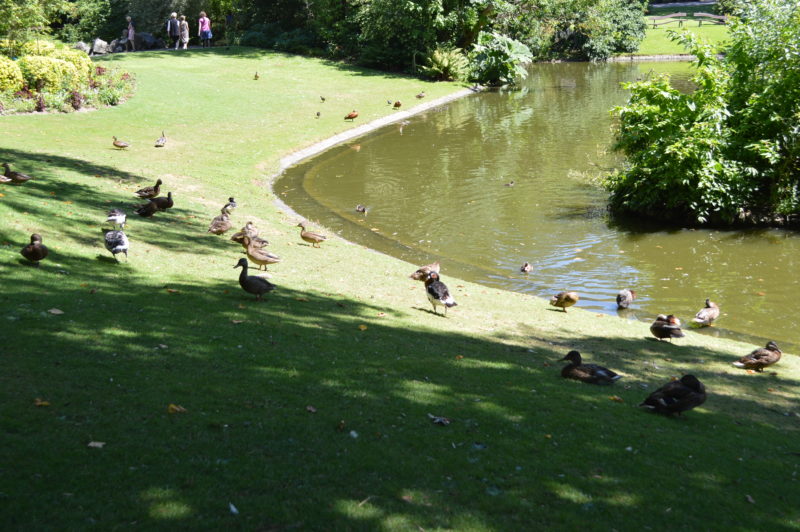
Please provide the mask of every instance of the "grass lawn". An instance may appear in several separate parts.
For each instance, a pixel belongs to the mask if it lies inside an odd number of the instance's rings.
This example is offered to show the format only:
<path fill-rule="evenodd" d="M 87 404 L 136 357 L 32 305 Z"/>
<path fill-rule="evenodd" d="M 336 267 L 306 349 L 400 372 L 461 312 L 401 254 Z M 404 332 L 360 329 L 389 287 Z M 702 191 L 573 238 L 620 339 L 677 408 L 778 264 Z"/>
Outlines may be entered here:
<path fill-rule="evenodd" d="M 4 438 L 0 472 L 0 522 L 5 530 L 222 530 L 397 530 L 676 529 L 795 530 L 800 528 L 799 362 L 787 353 L 773 373 L 747 374 L 729 364 L 755 347 L 692 332 L 672 344 L 649 339 L 648 325 L 578 310 L 554 311 L 545 301 L 464 282 L 443 275 L 459 303 L 446 318 L 432 315 L 422 285 L 406 278 L 416 267 L 333 237 L 316 250 L 299 240 L 296 217 L 279 210 L 267 184 L 282 155 L 353 126 L 341 118 L 356 108 L 364 121 L 390 114 L 386 99 L 398 99 L 410 106 L 421 89 L 432 99 L 460 88 L 452 84 L 433 84 L 317 60 L 243 49 L 115 55 L 100 61 L 134 71 L 139 86 L 135 97 L 120 107 L 68 115 L 1 117 L 0 157 L 37 178 L 22 187 L 0 187 L 0 339 L 0 433 Z M 259 303 L 237 286 L 239 246 L 205 230 L 230 195 L 240 203 L 232 218 L 237 228 L 252 219 L 283 262 L 269 268 L 278 289 Z M 643 413 L 636 405 L 651 391 L 675 376 L 691 372 L 707 384 L 708 402 L 678 419 Z M 571 348 L 625 376 L 609 389 L 561 380 L 559 359 Z M 129 211 L 130 260 L 117 265 L 102 245 L 101 227 L 110 206 Z M 175 197 L 176 207 L 147 220 L 132 215 L 133 191 L 160 177 Z M 19 252 L 33 231 L 41 233 L 51 255 L 38 269 L 22 264 Z M 111 148 L 111 135 L 133 142 L 126 152 Z M 164 149 L 151 147 L 163 128 L 170 140 Z M 427 414 L 451 418 L 450 426 L 434 425 Z M 186 412 L 168 413 L 169 404 L 180 405 Z"/>

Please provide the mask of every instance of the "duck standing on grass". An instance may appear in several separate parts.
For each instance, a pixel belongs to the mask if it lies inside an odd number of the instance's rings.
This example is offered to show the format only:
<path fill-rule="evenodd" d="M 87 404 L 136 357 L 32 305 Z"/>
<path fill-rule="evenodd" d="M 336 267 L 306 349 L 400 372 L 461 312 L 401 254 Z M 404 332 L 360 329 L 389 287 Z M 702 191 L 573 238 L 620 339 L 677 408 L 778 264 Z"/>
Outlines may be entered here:
<path fill-rule="evenodd" d="M 127 261 L 128 258 L 129 242 L 125 233 L 121 230 L 110 229 L 112 230 L 102 229 L 106 249 L 113 254 L 114 258 L 118 261 L 117 253 L 124 253 Z"/>
<path fill-rule="evenodd" d="M 408 277 L 414 280 L 425 282 L 429 278 L 430 273 L 434 272 L 438 274 L 440 271 L 440 265 L 439 261 L 434 261 L 436 262 L 423 266 L 422 266 Z"/>
<path fill-rule="evenodd" d="M 772 365 L 776 363 L 781 359 L 782 353 L 777 344 L 773 341 L 769 341 L 764 348 L 759 348 L 753 351 L 749 354 L 743 357 L 738 361 L 732 363 L 736 367 L 762 372 L 764 368 Z"/>
<path fill-rule="evenodd" d="M 572 291 L 562 291 L 551 297 L 550 301 L 550 305 L 560 308 L 566 313 L 568 307 L 575 305 L 579 300 L 579 293 Z"/>
<path fill-rule="evenodd" d="M 260 270 L 262 265 L 266 271 L 267 265 L 279 263 L 282 260 L 276 255 L 259 248 L 254 245 L 249 236 L 244 236 L 242 244 L 246 250 L 247 257 L 254 263 L 258 264 Z"/>
<path fill-rule="evenodd" d="M 606 368 L 595 364 L 583 364 L 581 355 L 578 351 L 572 350 L 561 360 L 571 362 L 561 370 L 561 376 L 564 378 L 569 378 L 592 384 L 611 384 L 621 378 L 621 376 Z"/>
<path fill-rule="evenodd" d="M 144 188 L 137 190 L 134 194 L 138 197 L 142 199 L 151 199 L 157 197 L 160 193 L 160 187 L 163 183 L 160 177 L 153 186 L 144 187 Z"/>
<path fill-rule="evenodd" d="M 30 236 L 30 243 L 20 251 L 21 255 L 26 259 L 34 263 L 35 267 L 39 267 L 39 262 L 47 257 L 49 253 L 49 251 L 47 247 L 43 245 L 41 235 L 35 233 Z"/>
<path fill-rule="evenodd" d="M 665 415 L 680 414 L 704 403 L 706 399 L 706 391 L 704 386 L 694 375 L 685 375 L 679 380 L 671 381 L 649 395 L 639 406 L 646 408 Z"/>
<path fill-rule="evenodd" d="M 428 275 L 425 281 L 425 285 L 428 299 L 431 303 L 435 314 L 438 314 L 436 307 L 441 306 L 445 307 L 444 315 L 447 316 L 447 309 L 458 305 L 452 296 L 451 296 L 447 287 L 440 279 L 438 273 L 431 271 Z"/>
<path fill-rule="evenodd" d="M 168 192 L 167 197 L 160 197 L 154 198 L 150 200 L 156 207 L 160 211 L 166 211 L 174 206 L 174 202 L 172 196 L 172 192 Z"/>
<path fill-rule="evenodd" d="M 259 231 L 251 221 L 248 221 L 242 229 L 231 236 L 232 241 L 242 244 L 246 250 L 247 246 L 244 242 L 244 237 L 250 237 L 251 245 L 258 248 L 263 248 L 269 244 L 268 240 L 258 237 Z"/>
<path fill-rule="evenodd" d="M 163 147 L 166 145 L 167 139 L 163 130 L 162 133 L 160 137 L 155 141 L 154 147 L 159 148 Z"/>
<path fill-rule="evenodd" d="M 115 148 L 120 149 L 127 149 L 130 145 L 130 143 L 119 139 L 115 136 L 112 136 L 113 140 L 112 144 Z"/>
<path fill-rule="evenodd" d="M 632 290 L 626 288 L 621 290 L 620 290 L 616 297 L 617 308 L 621 310 L 622 309 L 628 309 L 630 305 L 636 298 L 636 292 Z"/>
<path fill-rule="evenodd" d="M 296 226 L 301 228 L 300 236 L 303 241 L 310 243 L 314 247 L 320 247 L 319 244 L 328 238 L 324 235 L 306 230 L 306 222 L 301 222 Z"/>
<path fill-rule="evenodd" d="M 711 326 L 714 321 L 720 316 L 720 310 L 717 304 L 711 301 L 707 298 L 705 301 L 705 307 L 698 311 L 692 321 L 697 325 L 702 327 L 705 326 Z"/>
<path fill-rule="evenodd" d="M 222 235 L 233 227 L 228 214 L 223 207 L 221 214 L 212 219 L 212 221 L 208 229 L 208 232 L 217 235 Z"/>
<path fill-rule="evenodd" d="M 152 217 L 158 210 L 157 206 L 152 199 L 146 204 L 142 205 L 135 209 L 135 213 L 142 217 Z"/>
<path fill-rule="evenodd" d="M 127 217 L 125 212 L 120 209 L 114 208 L 108 211 L 107 218 L 106 222 L 111 222 L 115 227 L 118 226 L 123 229 L 126 222 Z"/>
<path fill-rule="evenodd" d="M 650 328 L 651 333 L 659 340 L 677 338 L 683 338 L 685 335 L 681 329 L 681 324 L 679 319 L 672 314 L 668 315 L 659 314 L 653 323 Z"/>
<path fill-rule="evenodd" d="M 242 270 L 239 277 L 239 285 L 247 292 L 255 295 L 257 300 L 262 300 L 262 295 L 271 291 L 277 287 L 262 277 L 248 275 L 248 260 L 242 257 L 234 268 L 242 267 Z"/>
<path fill-rule="evenodd" d="M 359 116 L 359 113 L 355 110 L 353 110 L 344 117 L 344 120 L 350 120 L 352 121 Z"/>
<path fill-rule="evenodd" d="M 2 163 L 5 170 L 3 176 L 3 182 L 10 182 L 13 184 L 18 185 L 26 183 L 28 181 L 33 179 L 32 177 L 26 174 L 17 171 L 11 170 L 9 163 Z"/>

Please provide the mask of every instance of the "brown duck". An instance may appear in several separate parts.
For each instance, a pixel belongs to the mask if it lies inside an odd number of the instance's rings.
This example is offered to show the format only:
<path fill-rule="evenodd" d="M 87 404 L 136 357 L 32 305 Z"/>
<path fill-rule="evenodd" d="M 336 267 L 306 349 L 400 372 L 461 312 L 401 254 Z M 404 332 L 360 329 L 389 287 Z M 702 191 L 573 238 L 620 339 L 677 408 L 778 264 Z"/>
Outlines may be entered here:
<path fill-rule="evenodd" d="M 249 237 L 253 246 L 258 248 L 262 248 L 268 245 L 268 241 L 258 236 L 259 231 L 252 222 L 247 222 L 245 226 L 239 231 L 235 233 L 231 236 L 231 240 L 241 244 L 246 248 L 244 244 L 244 238 L 245 236 Z"/>
<path fill-rule="evenodd" d="M 140 198 L 145 199 L 151 199 L 157 197 L 160 193 L 160 187 L 162 183 L 163 183 L 161 179 L 157 179 L 155 185 L 151 186 L 145 187 L 136 191 L 134 194 Z"/>
<path fill-rule="evenodd" d="M 621 376 L 606 368 L 595 364 L 586 364 L 582 363 L 582 357 L 578 351 L 572 350 L 561 360 L 571 362 L 561 370 L 561 375 L 564 378 L 573 379 L 592 384 L 611 384 L 621 378 Z"/>
<path fill-rule="evenodd" d="M 26 174 L 16 171 L 11 170 L 9 163 L 2 163 L 5 170 L 3 175 L 4 179 L 3 182 L 10 182 L 16 185 L 23 184 L 34 178 Z"/>
<path fill-rule="evenodd" d="M 435 262 L 424 266 L 422 266 L 409 276 L 411 279 L 420 281 L 425 282 L 428 278 L 432 272 L 438 274 L 440 271 L 440 265 L 439 260 Z"/>
<path fill-rule="evenodd" d="M 168 192 L 167 197 L 157 197 L 150 200 L 156 207 L 160 211 L 164 211 L 174 206 L 174 202 L 172 198 L 172 192 Z"/>
<path fill-rule="evenodd" d="M 232 224 L 229 216 L 223 208 L 222 213 L 214 218 L 213 218 L 208 230 L 208 232 L 217 235 L 223 234 L 232 228 Z"/>
<path fill-rule="evenodd" d="M 550 305 L 560 308 L 566 313 L 566 308 L 575 305 L 579 300 L 579 293 L 572 291 L 562 291 L 551 297 L 550 301 Z"/>
<path fill-rule="evenodd" d="M 312 244 L 312 247 L 320 247 L 319 244 L 328 238 L 324 235 L 306 230 L 306 222 L 300 222 L 297 226 L 301 228 L 300 237 L 306 242 Z"/>
<path fill-rule="evenodd" d="M 401 101 L 395 101 L 393 104 L 393 108 L 396 109 L 400 109 L 402 105 Z"/>
<path fill-rule="evenodd" d="M 709 326 L 720 316 L 720 310 L 717 304 L 707 298 L 705 301 L 705 307 L 698 311 L 693 319 L 693 323 L 699 326 Z"/>
<path fill-rule="evenodd" d="M 679 319 L 673 315 L 666 315 L 660 314 L 653 323 L 650 328 L 651 334 L 660 340 L 664 339 L 681 338 L 685 336 L 681 329 L 681 324 Z"/>
<path fill-rule="evenodd" d="M 694 375 L 685 375 L 679 380 L 671 381 L 649 395 L 639 406 L 646 408 L 665 415 L 680 414 L 704 403 L 706 399 L 706 391 L 704 386 Z"/>
<path fill-rule="evenodd" d="M 112 143 L 115 148 L 121 149 L 125 149 L 129 147 L 131 143 L 121 140 L 120 140 L 115 136 L 113 136 L 113 143 Z"/>
<path fill-rule="evenodd" d="M 344 120 L 350 120 L 352 121 L 359 116 L 359 113 L 355 110 L 353 110 L 353 111 L 347 114 L 344 118 Z"/>
<path fill-rule="evenodd" d="M 239 278 L 239 285 L 247 292 L 255 295 L 257 300 L 262 300 L 262 295 L 275 289 L 275 285 L 274 285 L 262 277 L 248 275 L 248 260 L 242 257 L 234 268 L 241 267 L 242 269 Z"/>
<path fill-rule="evenodd" d="M 243 239 L 243 247 L 245 245 L 247 257 L 253 262 L 257 264 L 260 271 L 262 265 L 266 271 L 268 265 L 278 263 L 282 260 L 278 256 L 257 247 L 253 245 L 250 237 L 245 236 Z"/>
<path fill-rule="evenodd" d="M 733 363 L 734 366 L 741 368 L 753 370 L 757 372 L 762 372 L 764 368 L 772 365 L 776 363 L 781 359 L 782 353 L 774 341 L 769 341 L 764 348 L 759 348 L 753 351 L 749 354 L 743 357 L 738 361 Z"/>
<path fill-rule="evenodd" d="M 32 234 L 30 238 L 30 244 L 24 247 L 20 252 L 24 258 L 34 263 L 35 266 L 39 267 L 39 262 L 48 256 L 49 251 L 47 247 L 42 244 L 42 237 L 38 234 Z"/>
<path fill-rule="evenodd" d="M 632 290 L 626 288 L 621 290 L 620 290 L 616 297 L 616 301 L 618 309 L 625 309 L 629 308 L 630 304 L 636 299 L 636 291 Z"/>
<path fill-rule="evenodd" d="M 142 205 L 136 209 L 135 208 L 135 213 L 142 217 L 152 217 L 158 210 L 157 206 L 152 199 L 146 204 Z"/>

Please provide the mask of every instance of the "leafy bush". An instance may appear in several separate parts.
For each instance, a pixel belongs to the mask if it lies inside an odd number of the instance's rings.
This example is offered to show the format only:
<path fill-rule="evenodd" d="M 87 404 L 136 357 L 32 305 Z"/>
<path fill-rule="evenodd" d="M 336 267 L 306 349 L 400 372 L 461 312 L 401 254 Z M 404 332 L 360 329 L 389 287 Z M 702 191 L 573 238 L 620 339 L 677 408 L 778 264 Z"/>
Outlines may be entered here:
<path fill-rule="evenodd" d="M 22 88 L 24 81 L 22 73 L 16 62 L 6 57 L 0 56 L 0 92 L 14 93 Z"/>
<path fill-rule="evenodd" d="M 23 42 L 18 46 L 18 54 L 21 55 L 48 56 L 55 51 L 56 46 L 53 42 L 44 40 L 33 40 L 29 41 Z"/>
<path fill-rule="evenodd" d="M 93 63 L 87 54 L 78 50 L 76 50 L 65 48 L 61 48 L 55 50 L 47 56 L 63 60 L 72 64 L 75 68 L 78 75 L 81 79 L 87 79 L 91 73 L 93 68 Z"/>
<path fill-rule="evenodd" d="M 263 33 L 256 31 L 248 31 L 240 38 L 240 44 L 243 46 L 247 46 L 261 48 L 272 48 L 275 42 L 274 38 L 270 38 Z"/>
<path fill-rule="evenodd" d="M 79 80 L 78 73 L 74 65 L 63 60 L 51 57 L 28 55 L 19 59 L 18 64 L 25 80 L 29 87 L 34 88 L 38 91 L 55 91 L 65 88 L 75 88 Z"/>
<path fill-rule="evenodd" d="M 525 65 L 532 61 L 532 55 L 527 46 L 511 38 L 501 34 L 480 32 L 477 41 L 469 55 L 471 67 L 471 75 L 476 81 L 490 85 L 513 85 L 517 79 L 525 79 L 527 72 Z"/>
<path fill-rule="evenodd" d="M 469 61 L 460 48 L 437 48 L 428 58 L 427 65 L 421 67 L 422 73 L 431 78 L 438 80 L 463 80 L 467 78 L 469 67 Z"/>
<path fill-rule="evenodd" d="M 291 53 L 304 54 L 308 54 L 315 45 L 316 39 L 312 33 L 304 29 L 297 29 L 280 34 L 273 45 L 275 49 Z"/>

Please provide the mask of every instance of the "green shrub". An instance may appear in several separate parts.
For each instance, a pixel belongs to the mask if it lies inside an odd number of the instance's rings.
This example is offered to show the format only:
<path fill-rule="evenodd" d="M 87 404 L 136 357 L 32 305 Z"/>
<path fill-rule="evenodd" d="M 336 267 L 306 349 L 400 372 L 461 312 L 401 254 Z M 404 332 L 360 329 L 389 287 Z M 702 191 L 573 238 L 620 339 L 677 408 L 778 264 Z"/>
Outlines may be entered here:
<path fill-rule="evenodd" d="M 50 41 L 40 40 L 32 40 L 24 42 L 19 45 L 18 52 L 20 56 L 30 55 L 41 56 L 49 56 L 57 49 L 54 43 Z"/>
<path fill-rule="evenodd" d="M 532 61 L 532 55 L 527 46 L 507 36 L 497 33 L 480 32 L 477 41 L 469 55 L 471 66 L 471 75 L 476 81 L 490 85 L 513 85 L 517 79 L 525 79 L 527 72 L 525 65 Z"/>
<path fill-rule="evenodd" d="M 468 74 L 469 61 L 460 48 L 438 48 L 427 58 L 427 65 L 421 67 L 421 70 L 424 75 L 437 80 L 465 80 Z"/>
<path fill-rule="evenodd" d="M 74 65 L 66 61 L 52 57 L 35 56 L 29 55 L 21 58 L 18 63 L 23 76 L 29 87 L 38 91 L 57 91 L 64 88 L 75 88 L 80 78 Z"/>
<path fill-rule="evenodd" d="M 24 81 L 22 73 L 16 62 L 6 57 L 0 56 L 0 92 L 14 93 L 22 88 Z"/>
<path fill-rule="evenodd" d="M 65 48 L 61 48 L 52 52 L 49 56 L 69 62 L 75 67 L 79 77 L 86 80 L 92 71 L 93 63 L 87 54 L 78 50 L 76 50 Z"/>
<path fill-rule="evenodd" d="M 240 38 L 240 44 L 243 46 L 247 46 L 259 48 L 272 48 L 275 42 L 275 39 L 269 37 L 263 33 L 256 31 L 248 31 Z"/>

